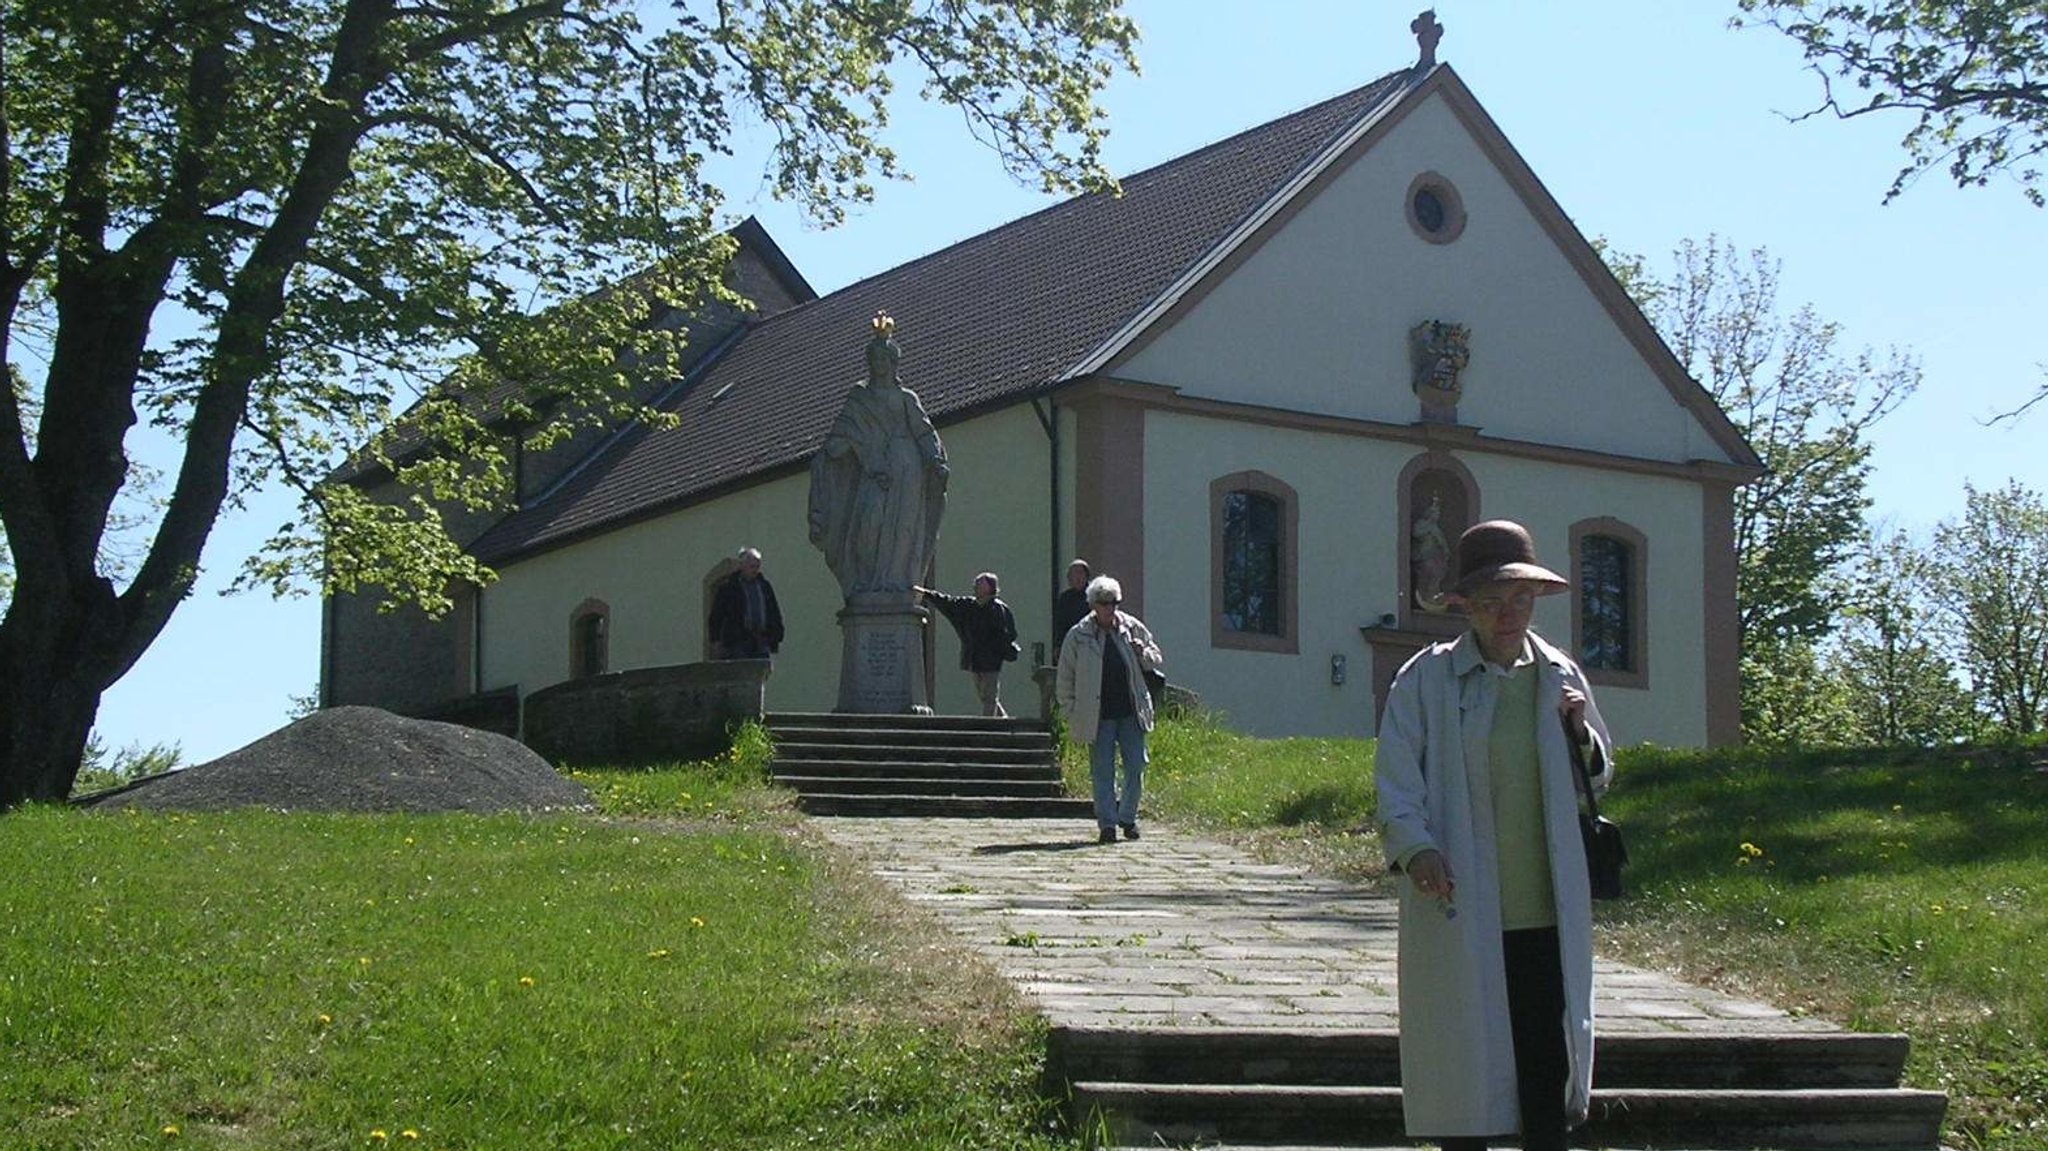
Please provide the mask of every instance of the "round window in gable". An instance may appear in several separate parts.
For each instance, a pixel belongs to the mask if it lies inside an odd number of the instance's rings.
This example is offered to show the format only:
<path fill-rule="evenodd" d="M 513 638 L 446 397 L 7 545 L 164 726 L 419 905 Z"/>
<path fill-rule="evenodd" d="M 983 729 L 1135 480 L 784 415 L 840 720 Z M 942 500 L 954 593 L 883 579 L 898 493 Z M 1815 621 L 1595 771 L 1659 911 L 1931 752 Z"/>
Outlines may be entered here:
<path fill-rule="evenodd" d="M 1430 243 L 1445 244 L 1457 239 L 1465 226 L 1466 216 L 1461 197 L 1448 179 L 1435 172 L 1424 172 L 1416 177 L 1409 186 L 1406 199 L 1406 215 L 1410 225 L 1422 239 Z"/>

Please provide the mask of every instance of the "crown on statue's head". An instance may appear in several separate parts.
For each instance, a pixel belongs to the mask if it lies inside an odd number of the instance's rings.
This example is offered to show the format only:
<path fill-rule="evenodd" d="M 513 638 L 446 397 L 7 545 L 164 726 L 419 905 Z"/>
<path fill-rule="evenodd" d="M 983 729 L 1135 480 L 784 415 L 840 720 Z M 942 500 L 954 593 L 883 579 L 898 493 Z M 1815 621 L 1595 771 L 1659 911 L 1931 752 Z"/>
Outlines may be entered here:
<path fill-rule="evenodd" d="M 885 311 L 878 311 L 872 321 L 872 326 L 878 337 L 887 338 L 892 335 L 895 325 L 895 320 Z"/>

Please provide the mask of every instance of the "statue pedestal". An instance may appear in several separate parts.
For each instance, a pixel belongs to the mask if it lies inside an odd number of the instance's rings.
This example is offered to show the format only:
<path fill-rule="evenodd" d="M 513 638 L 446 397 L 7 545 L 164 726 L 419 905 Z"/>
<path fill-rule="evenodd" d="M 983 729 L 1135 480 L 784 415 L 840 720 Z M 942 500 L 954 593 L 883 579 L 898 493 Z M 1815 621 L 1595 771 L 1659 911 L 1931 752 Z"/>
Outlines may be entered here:
<path fill-rule="evenodd" d="M 859 596 L 849 600 L 837 616 L 844 638 L 837 712 L 857 714 L 932 714 L 926 685 L 923 636 L 928 612 L 901 595 Z"/>

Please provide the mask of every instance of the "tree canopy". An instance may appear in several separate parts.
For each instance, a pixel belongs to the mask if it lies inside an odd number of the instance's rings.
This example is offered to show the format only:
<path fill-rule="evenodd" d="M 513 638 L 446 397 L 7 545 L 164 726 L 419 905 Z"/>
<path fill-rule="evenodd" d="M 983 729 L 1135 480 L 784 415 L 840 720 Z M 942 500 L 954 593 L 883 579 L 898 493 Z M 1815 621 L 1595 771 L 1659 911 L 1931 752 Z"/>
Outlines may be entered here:
<path fill-rule="evenodd" d="M 674 361 L 678 331 L 651 318 L 732 298 L 721 277 L 730 246 L 709 161 L 744 148 L 742 125 L 765 125 L 769 184 L 827 225 L 901 169 L 884 139 L 895 84 L 911 79 L 921 98 L 953 105 L 1010 171 L 1055 189 L 1104 186 L 1098 94 L 1119 67 L 1132 67 L 1136 29 L 1112 0 L 680 0 L 656 17 L 631 0 L 241 0 L 135 0 L 117 5 L 4 0 L 0 60 L 0 341 L 24 389 L 0 389 L 0 518 L 16 581 L 0 622 L 0 805 L 66 794 L 100 696 L 151 644 L 194 582 L 203 546 L 224 503 L 277 479 L 307 492 L 307 522 L 285 525 L 250 576 L 277 585 L 311 573 L 343 591 L 370 582 L 432 607 L 451 578 L 489 578 L 447 540 L 444 509 L 488 506 L 505 498 L 503 416 L 535 447 L 557 440 L 574 420 L 616 418 Z M 141 532 L 132 573 L 108 570 L 107 537 L 131 478 L 124 441 L 140 419 L 182 440 L 184 453 Z M 349 485 L 320 485 L 344 447 L 363 443 L 410 399 L 411 451 L 375 459 L 418 494 L 395 503 L 371 502 Z"/>
<path fill-rule="evenodd" d="M 1998 175 L 2012 176 L 2035 206 L 2044 204 L 2037 161 L 2048 148 L 2048 5 L 2038 0 L 1877 0 L 1865 3 L 1841 3 L 1830 0 L 1739 0 L 1743 14 L 1796 40 L 1824 86 L 1822 103 L 1807 115 L 1825 112 L 1846 119 L 1899 110 L 1918 117 L 1901 142 L 1909 157 L 1886 196 L 1891 199 L 1927 170 L 1941 165 L 1959 186 L 1982 186 Z M 1842 92 L 1835 80 L 1846 80 L 1853 91 Z"/>
<path fill-rule="evenodd" d="M 1766 474 L 1736 490 L 1734 501 L 1738 609 L 1743 653 L 1745 731 L 1754 738 L 1769 738 L 1775 715 L 1806 721 L 1818 714 L 1805 686 L 1820 667 L 1813 644 L 1831 631 L 1849 600 L 1835 573 L 1865 539 L 1871 428 L 1908 397 L 1921 380 L 1918 361 L 1907 352 L 1844 349 L 1840 328 L 1808 306 L 1784 311 L 1778 301 L 1779 263 L 1761 248 L 1746 252 L 1711 235 L 1704 242 L 1683 241 L 1673 253 L 1668 273 L 1655 272 L 1640 258 L 1607 250 L 1604 256 L 1686 370 L 1708 390 L 1758 453 Z"/>

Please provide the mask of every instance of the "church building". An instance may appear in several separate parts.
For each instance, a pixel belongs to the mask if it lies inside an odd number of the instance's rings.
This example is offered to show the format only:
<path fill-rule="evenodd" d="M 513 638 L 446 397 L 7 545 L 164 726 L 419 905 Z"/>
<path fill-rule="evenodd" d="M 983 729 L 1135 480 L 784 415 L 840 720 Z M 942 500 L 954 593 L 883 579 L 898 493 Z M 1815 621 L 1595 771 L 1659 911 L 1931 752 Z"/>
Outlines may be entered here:
<path fill-rule="evenodd" d="M 999 572 L 1025 654 L 1003 678 L 1011 713 L 1037 713 L 1029 667 L 1050 658 L 1052 604 L 1074 556 L 1115 577 L 1166 653 L 1166 673 L 1241 730 L 1260 735 L 1370 736 L 1390 676 L 1410 654 L 1464 626 L 1442 597 L 1458 532 L 1483 518 L 1520 520 L 1573 591 L 1538 601 L 1535 629 L 1582 660 L 1617 739 L 1694 747 L 1739 739 L 1733 491 L 1760 471 L 1759 459 L 1707 392 L 1686 372 L 1458 76 L 1426 48 L 1422 63 L 1121 180 L 1122 192 L 1077 197 L 819 297 L 754 221 L 741 226 L 734 276 L 755 312 L 690 318 L 693 363 L 656 402 L 679 417 L 669 429 L 629 424 L 581 439 L 522 470 L 517 510 L 463 527 L 458 539 L 500 575 L 442 619 L 374 612 L 370 598 L 330 599 L 323 634 L 322 699 L 428 715 L 473 697 L 519 698 L 574 678 L 706 660 L 711 589 L 743 545 L 762 550 L 788 632 L 765 688 L 770 711 L 830 711 L 838 697 L 841 589 L 806 533 L 810 461 L 863 365 L 874 316 L 893 316 L 903 379 L 936 423 L 951 469 L 932 586 L 964 594 L 977 571 Z M 950 628 L 928 640 L 932 703 L 941 714 L 979 712 Z"/>

